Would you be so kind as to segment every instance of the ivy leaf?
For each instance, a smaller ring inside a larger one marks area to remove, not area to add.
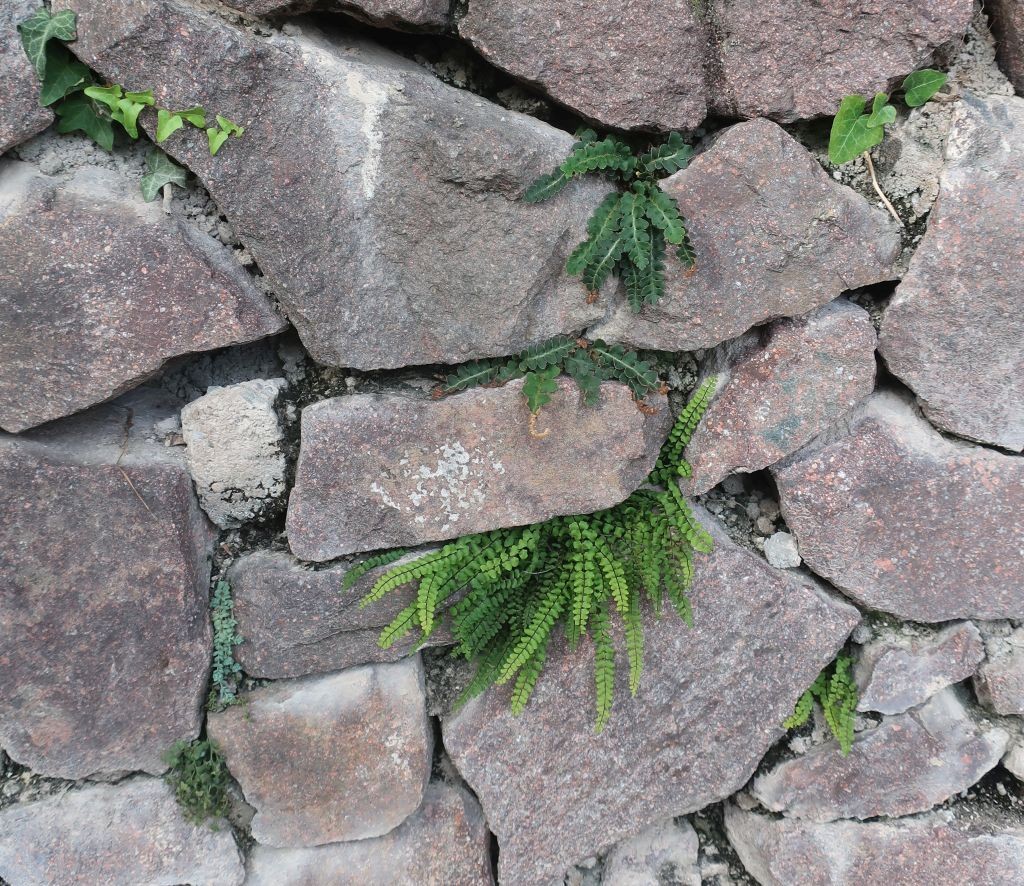
[[[82,84],[90,81],[90,73],[88,68],[72,56],[70,52],[60,43],[52,42],[47,46],[45,51],[47,56],[46,73],[43,79],[40,94],[40,105],[49,106],[63,98]]]
[[[171,112],[165,109],[159,109],[156,134],[156,143],[162,143],[176,131],[184,126],[184,122],[182,118],[179,114]]]
[[[200,106],[193,107],[173,112],[197,128],[204,128],[206,125],[206,113],[204,108]]]
[[[137,123],[137,119],[141,111],[147,106],[142,103],[131,101],[127,98],[123,98],[118,102],[117,107],[112,114],[112,119],[116,122],[120,123],[125,130],[132,139],[138,139]]]
[[[918,107],[924,104],[930,99],[944,86],[948,79],[948,74],[931,69],[924,69],[912,73],[903,81],[903,88],[905,92],[904,100],[909,107]]]
[[[218,124],[221,129],[236,137],[241,137],[244,133],[244,127],[240,126],[224,116],[217,114],[216,119]],[[191,110],[202,112],[203,108],[196,108]],[[184,115],[187,112],[179,112]],[[204,125],[199,122],[198,126]]]
[[[210,154],[215,155],[227,140],[229,136],[229,132],[216,128],[209,128],[205,131],[207,132]]]
[[[881,126],[873,127],[867,126],[868,116],[864,115],[866,101],[862,96],[853,95],[844,97],[834,119],[831,131],[828,151],[830,160],[833,164],[840,165],[849,161],[881,142],[885,132]]]
[[[155,101],[152,89],[141,92],[125,92],[124,98],[130,101],[140,103],[146,106],[155,106]]]
[[[865,125],[870,128],[882,126],[890,124],[894,122],[896,118],[896,111],[895,107],[888,103],[888,94],[879,92],[875,96],[872,107],[872,112],[867,118]]]
[[[557,168],[552,172],[541,176],[529,185],[523,198],[526,203],[538,203],[548,199],[563,190],[573,177],[563,172],[561,168]]]
[[[147,174],[141,179],[141,189],[144,200],[149,203],[156,197],[165,184],[174,184],[184,188],[186,184],[186,170],[172,161],[163,151],[154,148],[147,156]]]
[[[73,93],[56,106],[55,112],[60,119],[56,130],[61,133],[81,131],[93,139],[100,147],[109,152],[113,146],[113,129],[110,120],[99,115],[89,98],[83,93]]]
[[[577,352],[568,356],[563,363],[564,370],[575,380],[583,395],[585,404],[589,406],[596,406],[600,401],[601,374],[593,361],[583,353]]]
[[[118,105],[118,101],[122,98],[123,93],[122,89],[119,85],[115,84],[110,86],[90,86],[84,90],[85,94],[91,98],[106,105],[112,112],[116,110]]]
[[[77,39],[76,22],[76,14],[68,9],[52,16],[46,8],[40,8],[33,15],[19,23],[17,27],[20,34],[23,47],[39,78],[45,78],[48,61],[46,45],[52,39],[68,42]]]
[[[555,380],[562,370],[556,365],[534,372],[528,372],[525,377],[525,381],[522,389],[529,411],[535,414],[545,405],[550,402],[553,395],[557,390],[557,384]]]

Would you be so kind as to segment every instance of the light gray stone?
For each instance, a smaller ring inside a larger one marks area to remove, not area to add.
[[[974,685],[980,701],[999,714],[1024,716],[1024,628],[1019,628],[1004,640],[989,640],[989,657],[980,667],[974,679]]]
[[[6,0],[0,8],[0,83],[4,84],[0,96],[0,154],[46,128],[53,121],[53,113],[40,105],[40,82],[31,63],[23,49],[16,25],[30,16],[43,5],[42,0]]]
[[[698,865],[699,842],[696,832],[686,821],[679,824],[668,821],[651,827],[634,837],[620,843],[612,849],[606,860],[601,882],[602,886],[660,886],[667,882],[681,886],[701,886],[701,877]]]
[[[415,31],[439,31],[444,29],[449,20],[449,0],[329,0],[325,3],[314,0],[226,0],[225,5],[255,16],[297,15],[314,9],[343,12],[375,25]]]
[[[771,566],[778,568],[795,568],[800,566],[802,562],[795,538],[788,532],[777,532],[765,540],[764,551],[766,558]]]

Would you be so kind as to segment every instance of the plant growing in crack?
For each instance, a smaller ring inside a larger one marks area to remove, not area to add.
[[[165,777],[187,819],[196,824],[226,816],[229,811],[228,785],[229,773],[223,756],[216,744],[208,739],[196,739],[192,741],[177,741],[164,756],[169,769]]]
[[[897,109],[889,103],[890,95],[880,92],[874,96],[869,109],[867,99],[859,95],[850,95],[843,98],[832,125],[828,149],[829,161],[839,166],[862,155],[869,172],[874,189],[893,218],[902,226],[901,218],[879,185],[871,155],[871,149],[881,143],[884,137],[884,127],[896,121]],[[939,99],[939,91],[947,82],[948,74],[930,69],[923,69],[910,74],[902,84],[903,100],[909,108],[919,107],[932,99]]]
[[[783,722],[783,726],[788,730],[804,725],[810,717],[815,701],[820,705],[827,725],[838,742],[844,756],[849,754],[853,743],[856,708],[859,700],[857,689],[851,675],[852,659],[841,654],[828,666],[821,673],[797,701],[793,714]]]
[[[237,630],[237,621],[234,616],[234,605],[230,584],[225,581],[217,581],[210,603],[210,611],[213,630],[213,646],[211,676],[212,686],[206,707],[212,710],[218,710],[240,702],[237,693],[237,684],[242,672],[240,664],[235,660],[234,649],[243,641]]]
[[[574,178],[592,172],[603,172],[614,176],[622,189],[608,194],[595,210],[587,224],[588,236],[568,257],[566,269],[572,276],[580,276],[589,293],[589,300],[595,300],[600,287],[613,273],[622,279],[633,312],[639,312],[645,304],[654,305],[665,293],[665,257],[667,245],[675,246],[678,259],[691,271],[695,266],[695,254],[676,200],[658,187],[657,179],[685,168],[694,153],[677,132],[671,133],[665,143],[644,153],[634,154],[630,146],[610,136],[600,140],[592,129],[577,132],[577,141],[567,159],[552,172],[539,178],[527,189],[524,199],[531,203],[539,203],[562,191]]]

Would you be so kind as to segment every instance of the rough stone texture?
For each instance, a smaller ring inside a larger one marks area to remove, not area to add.
[[[651,827],[636,836],[617,845],[609,854],[606,860],[601,882],[602,886],[659,886],[667,882],[679,886],[702,886],[698,862],[698,837],[692,826],[685,822],[679,824],[669,821]]]
[[[349,565],[336,565],[312,571],[286,553],[259,551],[241,557],[227,574],[234,596],[234,612],[244,641],[235,652],[246,673],[254,677],[278,679],[339,670],[361,664],[398,660],[416,647],[417,638],[415,634],[387,649],[381,649],[377,642],[381,631],[413,598],[414,587],[397,590],[372,606],[360,609],[359,602],[388,567],[374,568],[347,590],[341,586]],[[452,642],[448,631],[439,626],[425,644],[431,646]],[[406,559],[419,556],[426,551],[417,551]]]
[[[1024,740],[1019,736],[1012,740],[1005,755],[1001,761],[1003,766],[1019,781],[1024,781]]]
[[[892,817],[926,811],[972,785],[1000,761],[1010,736],[1002,728],[980,731],[952,689],[944,689],[917,710],[884,719],[880,726],[857,735],[849,755],[844,757],[835,741],[817,747],[803,756],[782,763],[754,780],[751,791],[765,808],[794,817],[826,822],[842,818],[866,819],[884,815]]]
[[[688,447],[686,455],[694,470],[688,489],[693,494],[703,494],[732,472],[754,472],[774,463],[809,441],[870,393],[874,387],[876,334],[866,311],[848,302],[837,301],[801,318],[776,322],[769,329],[752,331],[739,340],[720,346],[707,362],[706,373],[718,376],[717,393]]]
[[[676,198],[686,219],[697,256],[696,271],[686,272],[671,252],[666,260],[666,297],[637,316],[617,299],[609,317],[588,334],[639,346],[668,350],[691,350],[715,345],[738,336],[753,326],[778,317],[802,315],[835,299],[842,291],[893,278],[893,265],[899,253],[899,238],[894,221],[858,194],[832,180],[808,152],[781,128],[768,120],[755,120],[728,128],[686,168],[660,183],[664,190]]]
[[[527,711],[513,718],[505,691],[492,691],[466,705],[458,715],[443,722],[444,746],[477,795],[500,845],[499,881],[519,884],[548,883],[573,864],[653,824],[703,807],[741,788],[769,746],[783,733],[779,726],[800,694],[834,655],[860,615],[804,577],[776,572],[756,555],[731,543],[718,525],[702,510],[698,516],[716,536],[715,552],[696,560],[692,595],[695,626],[690,630],[677,617],[645,618],[645,672],[638,696],[629,698],[624,654],[617,663],[615,707],[603,734],[594,734],[592,647],[586,642],[570,655],[560,641],[554,644]]]
[[[66,180],[39,175],[28,163],[0,160],[0,353],[0,427],[17,432],[118,395],[156,371],[171,357],[257,339],[281,330],[285,324],[225,247],[194,229],[187,221],[164,214],[158,202],[144,204],[137,183],[103,168],[81,168]]]
[[[802,561],[795,539],[790,533],[782,532],[777,532],[765,540],[764,551],[766,558],[770,565],[777,568],[795,568],[800,566]]]
[[[286,492],[286,462],[282,447],[284,435],[274,405],[285,379],[255,379],[226,387],[211,387],[205,395],[186,405],[181,412],[182,433],[186,446],[186,459],[204,510],[217,525],[223,528],[238,526],[260,515]]]
[[[1010,886],[1024,881],[1024,827],[983,813],[958,819],[954,812],[943,811],[896,821],[815,823],[745,812],[730,804],[725,807],[726,832],[744,865],[762,886],[864,886],[868,884],[890,884],[894,886],[923,886],[927,884],[977,884],[987,886]]]
[[[978,629],[972,622],[961,622],[944,628],[932,635],[916,638],[896,633],[888,633],[873,640],[863,648],[855,669],[855,678],[860,691],[858,710],[894,714],[901,713],[925,701],[941,689],[970,677],[984,657],[984,650]]]
[[[476,389],[437,401],[415,400],[399,395],[353,395],[324,401],[305,408],[302,418],[302,444],[287,519],[290,548],[300,559],[322,561],[355,551],[406,546],[503,527],[539,522],[557,515],[587,513],[621,502],[647,478],[672,420],[662,394],[648,398],[656,411],[651,416],[638,410],[625,385],[603,383],[599,407],[584,406],[575,383],[563,377],[551,403],[540,414],[537,427],[551,432],[541,440],[531,436],[520,380],[497,389]]]
[[[688,0],[471,0],[466,16],[457,24],[460,32],[485,58],[586,117],[617,129],[694,129],[707,114],[703,66],[707,49],[707,35],[697,7]]]
[[[422,666],[418,657],[392,664],[369,665],[326,676],[285,682],[254,690],[245,696],[246,704],[208,716],[208,734],[222,747],[230,772],[239,781],[247,801],[258,810],[252,821],[252,835],[261,844],[280,847],[303,847],[382,836],[403,822],[419,806],[431,772],[432,732],[426,715]]]
[[[6,0],[0,8],[0,83],[4,84],[0,96],[0,154],[46,128],[53,120],[52,111],[39,105],[40,82],[23,49],[17,29],[17,23],[27,18],[43,5],[41,0]]]
[[[48,886],[81,886],[101,883],[105,886],[172,886],[186,882],[192,886],[240,886],[245,876],[242,859],[230,829],[223,822],[219,830],[187,821],[170,788],[159,779],[137,778],[114,785],[93,785],[35,802],[12,806],[0,811],[0,877],[15,886],[44,883]]]
[[[946,146],[947,163],[941,179],[939,196],[925,235],[884,317],[879,348],[890,369],[916,393],[926,414],[937,426],[965,437],[1019,451],[1024,450],[1024,283],[1024,233],[1019,222],[1024,196],[1024,98],[991,96],[981,99],[968,94],[960,101]]]
[[[882,391],[871,396],[835,434],[824,437],[772,468],[779,490],[783,515],[808,565],[863,605],[917,621],[934,622],[973,617],[987,619],[1024,617],[1024,526],[1018,517],[1024,510],[1024,460],[940,436],[904,397]]]
[[[246,132],[211,159],[205,133],[178,133],[164,147],[196,172],[258,263],[313,357],[322,363],[368,370],[508,354],[560,332],[577,331],[601,315],[597,305],[587,305],[581,284],[564,273],[565,258],[583,236],[587,217],[608,188],[596,179],[579,183],[553,202],[532,206],[519,199],[530,181],[562,160],[572,144],[571,135],[445,84],[411,61],[340,34],[333,43],[318,37],[274,35],[264,40],[179,0],[56,0],[53,6],[79,12],[76,53],[105,76],[128,85],[154,85],[158,103],[172,108],[203,104],[246,126]]]
[[[1020,0],[989,0],[984,6],[991,17],[992,27],[997,39],[999,62],[1019,93],[1024,93],[1024,2]]]
[[[715,79],[712,100],[714,111],[725,116],[770,117],[784,122],[834,114],[842,97],[852,93],[869,95],[897,88],[907,74],[931,61],[933,51],[942,44],[962,38],[974,9],[972,0],[912,0],[866,4],[860,0],[832,0],[826,3],[808,3],[804,0],[727,0],[711,4],[720,39],[721,79]]]
[[[421,807],[395,829],[382,837],[307,849],[277,849],[256,845],[250,856],[246,886],[312,886],[317,883],[338,886],[366,886],[371,883],[392,886],[490,886],[493,882],[489,852],[489,836],[479,804],[465,789],[440,782],[434,782],[427,786]]]
[[[146,391],[17,438],[0,434],[0,637],[0,744],[12,758],[41,774],[70,778],[138,769],[157,774],[166,768],[161,756],[175,740],[194,738],[200,730],[211,648],[207,601],[213,533],[196,501],[186,469],[175,451],[147,438],[157,420],[174,417],[174,411]],[[126,422],[134,422],[126,443]]]
[[[295,15],[313,9],[343,12],[373,24],[405,30],[442,31],[448,23],[450,0],[347,0],[336,0],[324,3],[315,0],[235,0],[226,0],[225,5],[255,16]]]
[[[1019,628],[1001,643],[999,653],[994,655],[990,649],[988,660],[982,664],[974,680],[974,685],[980,701],[998,713],[1006,715],[1024,715],[1024,629]]]

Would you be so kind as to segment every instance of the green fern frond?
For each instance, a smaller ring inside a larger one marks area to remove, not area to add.
[[[563,364],[564,371],[575,380],[583,395],[585,404],[589,406],[597,406],[600,400],[601,375],[595,363],[589,357],[582,353],[576,352],[567,357]]]
[[[599,141],[587,142],[575,148],[561,165],[560,170],[569,177],[601,170],[613,170],[626,171],[636,164],[629,147],[611,136]]]
[[[624,243],[623,251],[637,270],[642,270],[647,267],[650,261],[652,248],[649,229],[650,223],[647,217],[647,198],[643,192],[628,192],[621,197],[622,232]]]
[[[686,237],[686,230],[675,199],[656,186],[651,186],[647,192],[646,214],[650,222],[662,232],[666,241],[674,245],[682,245]]]
[[[560,166],[550,173],[542,175],[529,185],[523,197],[524,202],[531,203],[540,203],[556,195],[564,189],[572,179],[573,175],[565,172]]]
[[[696,254],[689,237],[688,233],[684,232],[683,239],[676,251],[677,258],[683,266],[689,269],[696,267]]]
[[[664,144],[638,157],[638,167],[648,173],[660,171],[670,174],[674,173],[686,167],[693,155],[693,149],[684,143],[682,136],[677,132],[672,131]]]
[[[685,472],[679,469],[685,464],[684,451],[704,414],[709,406],[717,385],[717,376],[709,376],[698,387],[676,420],[661,451],[649,478],[650,483],[668,486],[674,484],[676,478]]]
[[[579,347],[576,339],[569,336],[560,336],[529,347],[519,355],[519,368],[524,372],[542,370],[552,366],[559,365]]]
[[[795,707],[793,714],[782,723],[787,730],[803,725],[809,718],[815,700],[820,704],[828,728],[838,742],[844,756],[849,754],[853,744],[856,712],[859,699],[857,688],[851,676],[852,658],[841,654],[818,676],[807,691],[802,694]]]
[[[605,281],[612,273],[625,250],[625,237],[620,233],[596,244],[589,256],[589,262],[582,275],[582,282],[589,292],[597,292]]]
[[[787,730],[791,730],[800,726],[807,722],[813,709],[814,697],[810,690],[806,690],[799,698],[795,706],[793,714],[784,720],[783,727]]]
[[[634,351],[629,351],[617,345],[609,345],[599,340],[592,343],[591,350],[609,377],[617,379],[628,385],[637,397],[641,398],[650,392],[660,389],[660,382],[656,371],[652,365],[638,357]]]
[[[348,570],[343,578],[342,585],[343,589],[350,589],[364,576],[375,568],[391,564],[406,555],[407,551],[403,549],[394,549],[369,557]]]
[[[459,366],[454,373],[448,375],[442,387],[442,391],[447,394],[463,391],[475,387],[487,384],[497,379],[502,365],[498,362],[489,360],[472,362]]]
[[[541,408],[549,402],[558,389],[556,379],[562,369],[557,365],[535,372],[528,372],[522,389],[529,411],[535,415]]]

